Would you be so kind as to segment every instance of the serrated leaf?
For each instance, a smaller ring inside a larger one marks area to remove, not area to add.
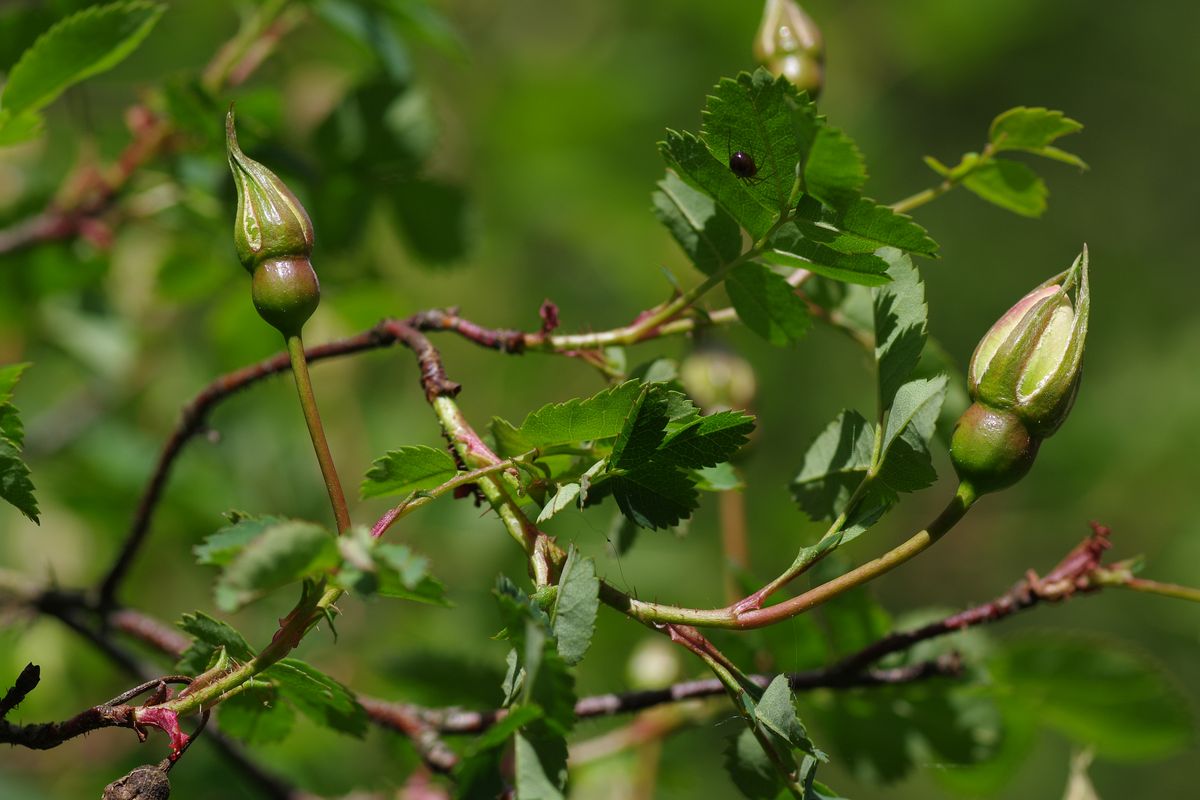
[[[890,407],[897,390],[905,383],[918,362],[926,339],[927,309],[922,281],[910,258],[892,248],[880,249],[880,254],[888,263],[888,273],[892,280],[888,285],[873,290],[875,349],[881,411]]]
[[[45,107],[70,86],[111,68],[128,56],[147,36],[165,9],[163,4],[131,0],[84,9],[58,22],[27,49],[10,71],[0,99],[0,108],[10,117]]]
[[[24,373],[31,365],[27,362],[6,365],[0,368],[0,406],[9,403],[12,399],[15,387]]]
[[[1043,214],[1047,206],[1048,190],[1043,180],[1028,166],[1011,160],[996,158],[972,170],[962,182],[963,186],[982,199],[1019,215],[1036,218]]]
[[[750,191],[751,186],[738,179],[726,165],[717,160],[701,140],[692,133],[668,130],[665,141],[660,143],[659,148],[668,166],[684,183],[709,196],[733,219],[754,237],[761,236],[770,228],[778,214],[762,205]]]
[[[656,459],[687,469],[713,468],[732,457],[746,442],[755,425],[754,417],[739,411],[725,411],[702,417],[667,437],[659,448]]]
[[[1077,133],[1083,129],[1083,124],[1066,116],[1060,111],[1039,107],[1017,107],[1008,110],[997,116],[990,127],[989,137],[995,151],[1015,150],[1029,152],[1040,156],[1057,160],[1085,169],[1087,165],[1078,157],[1050,145],[1062,136]]]
[[[277,690],[273,685],[261,686],[252,686],[221,702],[218,708],[218,720],[222,732],[250,744],[258,745],[275,743],[285,740],[293,727],[295,713],[291,707],[279,700]]]
[[[560,576],[555,602],[551,614],[553,629],[559,654],[568,665],[574,665],[580,662],[588,649],[595,629],[595,624],[599,603],[599,582],[593,560],[582,556],[575,547],[571,546]]]
[[[668,172],[663,180],[658,183],[659,190],[652,195],[655,214],[679,244],[692,262],[700,271],[711,275],[738,256],[742,248],[741,231],[736,221],[707,195],[684,182],[674,172]]]
[[[944,375],[929,379],[916,379],[905,384],[897,391],[887,419],[881,452],[879,473],[887,484],[898,491],[914,491],[932,484],[936,476],[929,456],[928,445],[934,431],[946,392],[947,380]]]
[[[228,564],[253,540],[263,533],[267,528],[286,522],[286,518],[271,516],[245,516],[233,511],[230,515],[231,523],[204,539],[202,543],[193,547],[193,552],[196,558],[197,564],[223,566]]]
[[[841,209],[832,209],[807,198],[799,204],[794,221],[783,228],[795,228],[807,239],[844,254],[872,254],[880,247],[888,246],[923,255],[931,255],[936,252],[938,246],[929,236],[925,229],[909,217],[867,198],[859,197]]]
[[[804,238],[785,225],[773,241],[778,246],[761,254],[759,260],[768,264],[794,269],[805,269],[813,273],[833,280],[866,286],[880,286],[889,282],[886,262],[874,255],[865,253],[846,254]]]
[[[528,448],[544,448],[615,437],[620,433],[642,390],[642,385],[636,381],[630,381],[605,390],[585,399],[578,398],[559,403],[549,404],[529,414],[516,432]]]
[[[1161,759],[1180,752],[1195,743],[1196,729],[1189,702],[1158,661],[1112,639],[1060,633],[1052,635],[1029,634],[1008,640],[989,663],[989,670],[1007,702],[1018,703],[1036,714],[1037,720],[1083,746],[1090,747],[1102,758],[1126,761]]]
[[[285,699],[311,720],[320,725],[358,737],[364,736],[368,721],[366,712],[347,688],[329,676],[305,662],[291,658],[285,658],[261,673],[262,677],[272,681],[278,686],[279,696]]]
[[[750,329],[774,345],[782,346],[796,342],[806,334],[812,322],[807,306],[785,279],[762,265],[750,263],[739,265],[730,272],[725,285],[731,301],[741,321]]]
[[[243,636],[233,627],[202,612],[196,612],[183,615],[177,626],[195,640],[178,659],[177,668],[184,674],[197,675],[204,671],[216,650],[223,647],[229,656],[242,662],[248,661],[254,656],[254,652]]]
[[[30,520],[40,524],[39,510],[29,469],[21,457],[19,449],[11,442],[5,439],[0,439],[0,497],[15,507]]]
[[[300,521],[287,521],[270,527],[245,547],[226,567],[217,583],[217,601],[222,610],[231,611],[241,607],[267,592],[310,575],[329,569],[339,563],[335,538],[318,524]]]
[[[786,675],[780,674],[773,679],[755,706],[755,716],[759,723],[793,747],[807,754],[818,754],[796,712],[793,695]]]
[[[857,146],[847,135],[831,127],[825,126],[820,128],[804,163],[804,192],[836,208],[843,208],[855,201],[867,177],[865,161]]]
[[[654,454],[665,435],[665,431],[669,418],[666,393],[656,384],[645,384],[626,419],[614,443],[607,469],[611,471],[634,467],[646,463]]]
[[[403,494],[418,490],[434,488],[451,479],[457,472],[457,466],[453,458],[444,450],[421,445],[404,447],[389,451],[382,457],[374,461],[360,487],[360,496],[364,499],[373,497]]]
[[[452,605],[445,597],[445,587],[439,580],[428,573],[429,558],[414,552],[406,545],[386,544],[376,544],[373,554],[377,572],[378,584],[374,591],[380,596],[404,599],[427,604],[448,607]]]
[[[805,512],[815,520],[832,519],[839,515],[871,466],[874,449],[875,427],[856,411],[844,410],[817,437],[806,453],[802,467],[791,485],[793,497]]]
[[[703,124],[703,137],[716,162],[765,208],[776,217],[788,208],[797,175],[797,166],[804,158],[816,134],[818,123],[811,103],[799,96],[794,86],[763,69],[752,74],[743,72],[735,78],[723,78],[717,83],[707,101]],[[728,168],[731,154],[741,151],[754,159],[758,173],[751,179],[740,181]]]
[[[516,790],[516,800],[564,800],[563,790],[566,786],[567,772],[566,760],[567,752],[565,740],[556,748],[553,742],[543,740],[538,748],[520,732],[514,736],[514,751]]]
[[[614,497],[622,513],[641,527],[656,529],[673,527],[692,513],[698,505],[697,493],[688,477],[673,466],[657,464],[652,462],[632,469],[610,480]]]

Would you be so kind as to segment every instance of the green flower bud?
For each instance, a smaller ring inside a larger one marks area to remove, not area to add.
[[[228,159],[237,190],[238,202],[234,231],[234,241],[239,260],[252,275],[253,302],[263,319],[287,336],[296,335],[317,307],[320,297],[319,282],[309,259],[314,241],[313,226],[306,211],[296,197],[273,172],[245,155],[238,145],[234,124],[234,116],[231,110],[227,117],[227,141]]]
[[[741,356],[718,345],[703,343],[682,360],[679,369],[679,379],[688,393],[706,413],[735,409],[746,409],[753,403],[757,387],[755,374],[751,365]]]
[[[820,94],[824,80],[824,50],[822,37],[819,28],[794,0],[766,0],[763,19],[754,39],[753,49],[756,59],[773,74],[783,76],[799,89],[807,91],[814,99]]]
[[[967,376],[969,393],[974,403],[959,420],[952,435],[951,456],[960,477],[981,493],[1011,486],[1029,470],[1041,442],[1061,427],[1072,406],[1078,389],[1090,307],[1088,255],[1086,247],[1069,270],[1034,289],[1003,315],[980,341],[971,360]]]

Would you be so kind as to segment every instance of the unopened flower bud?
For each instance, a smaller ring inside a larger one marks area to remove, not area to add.
[[[1068,271],[1034,289],[1003,315],[980,341],[971,360],[967,376],[972,405],[957,423],[951,440],[951,456],[960,477],[981,493],[1001,489],[1018,481],[1029,470],[1041,441],[1054,433],[1067,417],[1078,389],[1090,307],[1087,247]]]
[[[247,157],[238,146],[231,110],[227,117],[227,146],[229,163],[237,190],[238,201],[234,232],[234,241],[239,260],[253,276],[252,287],[253,301],[262,318],[286,336],[298,334],[304,323],[316,309],[320,298],[319,282],[309,259],[314,241],[312,224],[304,207],[278,176],[261,164]]]
[[[679,379],[688,393],[706,413],[734,409],[747,409],[753,402],[757,387],[755,375],[752,366],[738,354],[710,344],[703,344],[681,361],[679,369]]]
[[[824,46],[819,28],[794,0],[766,0],[763,19],[755,37],[753,48],[756,59],[773,74],[783,76],[799,89],[807,91],[814,99],[820,94],[824,80]]]

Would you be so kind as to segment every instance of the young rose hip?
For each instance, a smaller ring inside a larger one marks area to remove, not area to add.
[[[1086,247],[1069,270],[1039,286],[1019,301],[994,324],[977,346],[967,371],[968,390],[974,403],[957,422],[951,441],[951,457],[960,478],[981,493],[1002,489],[1021,479],[1031,467],[1041,441],[1055,433],[1069,414],[1078,390],[1090,308],[1088,253]]]
[[[319,281],[309,259],[314,242],[313,227],[306,211],[293,193],[273,172],[244,154],[238,145],[232,109],[227,116],[227,144],[228,158],[237,191],[238,201],[234,230],[234,241],[239,260],[252,275],[252,298],[259,315],[286,337],[296,335],[318,306],[320,297]]]

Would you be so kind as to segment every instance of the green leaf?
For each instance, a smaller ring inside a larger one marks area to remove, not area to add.
[[[0,110],[0,147],[7,147],[23,143],[32,140],[42,133],[45,121],[43,115],[35,111],[27,111],[15,116],[11,115],[5,111]]]
[[[24,429],[17,408],[10,403],[16,384],[30,364],[20,363],[0,367],[0,497],[14,506],[33,522],[40,524],[39,511],[29,470],[21,455],[24,439]]]
[[[888,485],[899,491],[914,491],[932,484],[936,477],[927,447],[934,431],[946,392],[947,380],[944,375],[929,379],[916,379],[905,384],[897,391],[887,418],[880,458],[880,474]]]
[[[0,438],[0,497],[15,507],[30,520],[40,524],[38,503],[34,495],[34,487],[30,477],[30,471],[21,456],[20,451],[13,443],[6,439]]]
[[[926,230],[909,217],[867,198],[859,197],[841,209],[831,209],[807,198],[798,205],[795,221],[783,228],[795,227],[807,239],[845,254],[872,254],[880,247],[888,246],[923,255],[934,255],[938,246],[929,236]]]
[[[218,606],[227,611],[236,610],[272,590],[335,566],[339,562],[335,538],[322,527],[312,523],[300,521],[288,521],[271,526],[249,544],[229,563],[217,583],[216,592]]]
[[[668,130],[666,140],[658,146],[668,165],[684,183],[709,196],[731,217],[754,237],[762,236],[777,218],[778,213],[764,207],[751,192],[752,186],[738,179],[728,168],[727,164],[718,161],[700,139],[693,134]]]
[[[707,101],[703,123],[704,139],[716,162],[775,218],[789,207],[793,188],[796,182],[797,166],[803,159],[818,127],[814,108],[789,82],[763,69],[752,74],[743,72],[734,79],[724,78],[717,83]],[[740,150],[753,158],[758,169],[757,174],[750,180],[740,180],[727,168],[731,155]]]
[[[1036,218],[1043,214],[1047,206],[1048,190],[1043,180],[1028,166],[1011,160],[996,158],[972,170],[962,182],[963,186],[983,200],[1023,216]]]
[[[609,471],[636,467],[645,463],[652,457],[663,439],[669,418],[667,397],[661,387],[654,384],[645,384],[615,441],[608,465]]]
[[[340,683],[305,662],[291,658],[285,658],[263,672],[262,677],[276,682],[280,696],[296,707],[301,713],[318,724],[358,737],[365,735],[368,722],[367,714],[351,692]]]
[[[873,291],[875,345],[881,411],[890,408],[896,392],[906,381],[918,362],[926,339],[927,309],[922,281],[910,258],[891,248],[880,249],[880,254],[889,264],[888,273],[892,279],[890,283]]]
[[[192,548],[198,564],[222,566],[228,565],[249,543],[263,533],[266,529],[287,521],[285,518],[272,516],[251,516],[234,511],[227,514],[230,524],[205,538],[202,543]]]
[[[741,321],[750,329],[772,344],[782,346],[796,342],[804,336],[812,323],[807,307],[791,285],[781,276],[758,264],[741,264],[731,271],[726,281],[726,288],[732,303]]]
[[[580,495],[581,487],[579,483],[570,483],[558,487],[557,491],[550,500],[543,507],[536,520],[540,524],[552,518],[563,510],[577,504]]]
[[[190,675],[198,675],[206,669],[213,655],[219,648],[223,648],[229,656],[244,663],[254,657],[254,652],[243,636],[234,627],[198,611],[190,614],[185,614],[177,624],[180,629],[193,638],[192,644],[179,658],[177,666],[180,672]]]
[[[879,286],[889,282],[886,262],[876,256],[863,253],[845,254],[804,238],[792,226],[784,226],[772,241],[777,247],[760,255],[759,260],[768,264],[794,269],[804,269],[833,280],[868,286]]]
[[[642,391],[642,385],[636,381],[629,381],[604,390],[589,398],[569,400],[565,402],[547,405],[529,414],[519,428],[513,428],[502,420],[493,420],[493,431],[499,444],[501,436],[512,442],[514,431],[525,448],[522,453],[534,448],[546,448],[614,437],[621,433],[627,418]],[[497,421],[512,430],[497,433]]]
[[[221,702],[218,708],[218,719],[222,732],[250,744],[269,744],[283,741],[291,731],[296,714],[289,705],[279,700],[277,688],[272,685],[252,686]]]
[[[518,705],[509,709],[507,714],[490,727],[468,745],[467,757],[504,744],[516,731],[534,721],[542,718],[543,714],[542,710],[535,705]]]
[[[409,493],[418,490],[434,488],[454,477],[458,470],[454,459],[444,450],[418,445],[392,450],[373,462],[360,487],[360,496],[364,499],[375,497]]]
[[[563,800],[567,777],[567,750],[565,741],[541,739],[536,747],[525,735],[517,733],[514,738],[514,752],[516,787],[516,800]]]
[[[673,527],[689,516],[698,505],[697,493],[688,476],[672,466],[652,462],[633,468],[610,480],[614,497],[623,513],[641,527],[656,529]]]
[[[599,584],[593,559],[580,556],[579,552],[572,544],[561,573],[551,618],[559,654],[568,665],[574,665],[580,662],[588,649],[594,632],[599,602]]]
[[[448,607],[452,604],[445,598],[445,588],[439,580],[428,573],[428,557],[414,553],[407,545],[377,544],[374,550],[374,556],[379,582],[376,593],[383,596]]]
[[[692,471],[692,476],[696,483],[696,488],[702,491],[714,492],[740,490],[745,488],[744,482],[732,464],[726,462],[710,467],[704,467]]]
[[[858,194],[866,180],[865,160],[854,142],[839,130],[826,126],[820,128],[804,163],[804,192],[835,208],[844,208],[857,200]]]
[[[833,519],[839,515],[855,490],[865,477],[871,465],[874,448],[875,427],[856,411],[844,410],[817,437],[806,453],[802,467],[791,485],[792,496],[805,512],[815,520]]]
[[[1031,153],[1086,169],[1087,165],[1077,156],[1051,146],[1059,137],[1080,132],[1084,128],[1081,123],[1064,115],[1061,111],[1047,109],[1042,107],[1016,107],[1006,111],[996,117],[989,130],[989,137],[995,151],[1017,150]]]
[[[84,9],[56,23],[29,48],[12,68],[0,99],[0,106],[6,115],[13,116],[43,108],[70,86],[113,67],[129,55],[147,36],[165,9],[163,4],[131,0]]]
[[[739,411],[726,411],[702,417],[667,437],[660,447],[656,459],[689,469],[714,468],[734,455],[746,442],[755,425],[754,417]]]
[[[738,256],[742,246],[741,233],[737,222],[707,195],[684,182],[674,172],[668,172],[665,178],[658,183],[659,190],[653,193],[652,199],[656,215],[679,244],[697,269],[711,275]]]
[[[796,713],[794,699],[786,675],[780,674],[772,680],[755,706],[755,717],[767,729],[795,748],[809,754],[818,753]]]
[[[737,736],[730,739],[726,751],[725,764],[732,782],[742,792],[743,796],[752,800],[775,800],[783,788],[782,779],[752,731],[749,727],[743,727]]]
[[[1044,724],[1106,759],[1133,761],[1161,759],[1182,752],[1195,743],[1196,728],[1189,701],[1158,661],[1119,642],[1104,638],[1058,632],[1051,634],[1028,634],[1008,640],[988,665],[1003,701],[1027,707]]]

